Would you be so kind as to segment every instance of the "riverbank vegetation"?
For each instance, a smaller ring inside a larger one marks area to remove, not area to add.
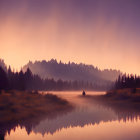
[[[61,111],[72,109],[72,107],[67,101],[56,96],[51,94],[39,94],[38,92],[18,91],[11,91],[5,92],[7,91],[1,91],[0,96],[0,124],[8,123],[9,122],[13,122],[21,120],[25,120],[30,118],[34,118],[43,115],[50,115],[55,112],[60,112],[61,114]]]
[[[121,75],[123,76],[119,76],[115,83],[114,88],[106,93],[107,94],[103,96],[109,99],[115,100],[119,101],[117,100],[124,100],[122,101],[126,100],[130,102],[130,101],[133,102],[139,102],[140,104],[140,77],[135,75],[136,76],[132,75]]]

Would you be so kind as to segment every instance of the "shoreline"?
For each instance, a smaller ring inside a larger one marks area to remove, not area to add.
[[[140,88],[136,89],[136,93],[133,93],[132,90],[134,89],[124,89],[114,90],[106,92],[106,94],[104,95],[87,95],[83,97],[81,94],[81,97],[87,99],[92,102],[96,103],[102,106],[104,106],[108,108],[110,108],[117,112],[122,112],[135,113],[133,112],[140,114],[140,89],[138,89]]]
[[[29,118],[35,118],[39,116],[44,115],[48,116],[54,113],[60,113],[64,111],[71,110],[73,107],[69,102],[55,95],[49,94],[42,95],[37,92],[21,91],[2,91],[0,95],[0,124],[8,123],[9,122],[13,122],[21,120],[25,120]]]

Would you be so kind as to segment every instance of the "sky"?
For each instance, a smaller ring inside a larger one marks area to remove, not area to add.
[[[140,0],[0,0],[0,58],[4,59],[6,64],[10,65],[16,69],[20,69],[22,66],[30,61],[41,60],[49,60],[53,58],[63,62],[71,62],[91,64],[100,68],[101,69],[116,69],[127,73],[140,74],[140,54],[139,56],[140,48]]]

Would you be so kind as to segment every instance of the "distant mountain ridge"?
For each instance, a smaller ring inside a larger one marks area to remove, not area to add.
[[[30,61],[25,65],[23,66],[22,70],[25,71],[26,71],[29,67],[33,74],[37,74],[43,78],[52,78],[55,80],[61,79],[64,80],[69,80],[74,81],[74,80],[90,82],[95,83],[99,83],[112,82],[116,80],[117,78],[121,73],[120,71],[109,69],[111,70],[105,69],[106,70],[101,70],[96,67],[95,67],[92,65],[87,65],[82,63],[78,64],[74,63],[75,62],[69,63],[62,63],[60,60],[59,64],[56,59],[52,59],[49,61],[44,61],[46,60],[39,61],[35,61],[34,63]]]

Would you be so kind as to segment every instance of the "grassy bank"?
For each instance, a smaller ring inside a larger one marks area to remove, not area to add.
[[[122,101],[121,100],[125,101],[134,102],[140,103],[140,89],[138,88],[127,88],[125,89],[119,89],[106,92],[108,93],[103,97],[109,98],[107,99],[111,99],[115,101],[115,100],[120,101],[118,100]]]
[[[38,92],[33,92],[11,91],[7,91],[9,92],[2,91],[0,94],[0,124],[2,124],[10,122],[15,122],[21,120],[25,120],[29,118],[34,118],[43,115],[48,115],[48,116],[56,112],[59,112],[72,108],[72,107],[67,101],[56,96],[51,94],[42,95],[37,93]]]

